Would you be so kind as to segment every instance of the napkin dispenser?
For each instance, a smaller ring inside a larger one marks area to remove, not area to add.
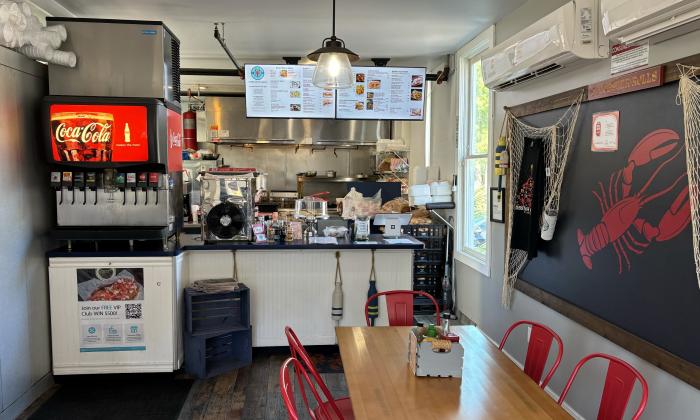
[[[415,327],[409,333],[408,363],[412,371],[416,376],[439,377],[457,377],[461,378],[462,374],[464,349],[459,342],[451,342],[447,340],[435,339],[425,336],[426,328],[422,327]],[[438,333],[442,332],[438,326]]]

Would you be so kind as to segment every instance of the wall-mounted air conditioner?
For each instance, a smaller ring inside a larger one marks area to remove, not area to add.
[[[500,90],[509,88],[527,81],[553,72],[563,68],[570,68],[588,59],[607,58],[609,49],[608,42],[600,30],[599,7],[599,0],[576,0],[566,4],[485,53],[482,59],[482,70],[485,84],[491,89]]]
[[[700,28],[700,0],[601,0],[602,28],[607,37],[614,39],[622,43],[632,43],[650,38],[656,43]]]

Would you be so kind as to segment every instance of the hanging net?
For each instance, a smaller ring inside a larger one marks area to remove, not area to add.
[[[681,73],[679,84],[679,97],[683,106],[685,138],[685,145],[691,214],[692,232],[696,277],[700,288],[700,193],[698,189],[700,177],[700,83],[697,76],[700,67],[685,66],[679,65],[678,67]]]
[[[506,111],[505,124],[508,150],[510,155],[509,189],[508,196],[509,203],[508,210],[506,251],[502,303],[504,307],[509,308],[511,303],[512,293],[517,277],[527,263],[528,257],[528,251],[517,249],[511,249],[511,244],[513,228],[513,211],[515,204],[516,194],[526,138],[538,140],[543,144],[546,180],[545,185],[543,213],[546,219],[555,221],[559,210],[559,201],[561,186],[583,95],[583,90],[579,95],[573,98],[573,103],[553,126],[539,128],[528,125],[516,118],[510,111]],[[555,226],[549,226],[552,233]]]

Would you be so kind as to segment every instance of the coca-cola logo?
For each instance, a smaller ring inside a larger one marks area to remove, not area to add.
[[[182,146],[182,136],[181,132],[173,131],[171,129],[169,138],[170,142],[170,148],[177,148]]]
[[[55,130],[55,138],[58,143],[72,142],[93,143],[107,143],[111,141],[112,128],[112,124],[95,122],[91,122],[83,126],[68,126],[64,123],[59,123]]]

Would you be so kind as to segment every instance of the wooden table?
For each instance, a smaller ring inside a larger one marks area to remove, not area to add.
[[[456,326],[451,330],[461,336],[460,341],[464,349],[463,378],[434,378],[414,376],[408,365],[407,358],[409,327],[337,327],[336,333],[354,413],[357,419],[531,419],[572,418],[563,409],[475,327],[471,326]]]

